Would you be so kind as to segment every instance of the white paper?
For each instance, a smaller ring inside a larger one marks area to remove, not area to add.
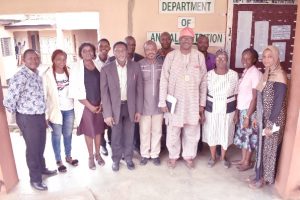
[[[272,131],[272,133],[279,131],[280,127],[281,126],[276,126],[276,124],[273,124]],[[263,129],[262,136],[263,136],[267,135],[265,133],[265,129]]]
[[[256,21],[255,23],[255,27],[254,44],[254,49],[258,52],[260,61],[262,59],[262,55],[263,51],[268,45],[268,41],[269,25],[269,21]]]
[[[279,54],[280,62],[284,62],[285,61],[286,49],[286,42],[273,42],[272,45],[275,46],[279,49]]]
[[[237,36],[236,49],[235,67],[238,68],[243,68],[241,61],[241,55],[244,49],[249,48],[250,46],[251,39],[252,19],[252,11],[239,11],[238,14]]]
[[[291,36],[291,25],[275,25],[277,26],[273,25],[275,26],[271,26],[271,40],[289,40]]]
[[[175,112],[176,102],[177,104],[177,99],[173,96],[168,94],[167,97],[167,99],[166,100],[172,104],[171,108],[172,109],[168,111],[172,114]]]

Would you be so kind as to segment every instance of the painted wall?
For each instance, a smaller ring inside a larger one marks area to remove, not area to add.
[[[159,0],[136,0],[133,7],[132,20],[133,20],[132,35],[136,37],[137,43],[137,51],[143,53],[142,47],[147,38],[146,37],[147,31],[156,32],[161,32],[165,31],[172,32],[177,32],[181,29],[178,28],[178,17],[195,17],[195,25],[194,32],[221,32],[225,33],[226,27],[226,23],[227,1],[221,0],[215,0],[214,13],[204,14],[188,14],[184,13],[162,14],[159,13]],[[210,51],[214,51],[215,47],[208,50]]]
[[[9,4],[2,4],[0,8],[0,14],[15,14],[38,13],[71,12],[79,12],[90,11],[99,12],[100,29],[98,37],[107,37],[111,42],[111,44],[119,40],[123,40],[126,35],[133,35],[137,40],[137,52],[143,53],[142,45],[146,40],[146,35],[147,31],[163,31],[176,32],[180,29],[177,28],[177,19],[179,16],[188,17],[195,17],[195,31],[216,32],[225,32],[226,26],[227,1],[215,1],[214,13],[206,14],[159,14],[159,0],[89,0],[88,3],[77,0],[67,0],[63,1],[57,0],[47,1],[33,0],[29,0],[25,3],[21,0],[11,0]],[[212,48],[213,52],[216,48]]]

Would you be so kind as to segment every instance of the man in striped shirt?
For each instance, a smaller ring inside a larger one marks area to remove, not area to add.
[[[194,33],[192,29],[188,27],[181,30],[179,39],[180,43],[180,49],[168,53],[164,62],[162,70],[160,83],[159,106],[165,114],[167,129],[167,146],[169,153],[169,159],[168,163],[169,167],[174,168],[176,165],[176,160],[180,157],[181,145],[182,147],[182,158],[186,161],[186,165],[190,168],[194,168],[194,159],[196,156],[198,143],[200,136],[200,125],[199,121],[204,119],[204,109],[206,101],[207,85],[207,72],[205,63],[205,59],[202,53],[192,48],[194,37]],[[167,95],[174,96],[177,101],[174,113],[169,113],[166,104]]]

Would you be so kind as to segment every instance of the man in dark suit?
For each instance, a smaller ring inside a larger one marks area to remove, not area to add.
[[[128,52],[127,44],[123,42],[118,42],[114,44],[113,50],[116,60],[103,67],[101,71],[101,96],[103,108],[103,114],[105,123],[112,128],[112,141],[111,145],[112,149],[112,157],[113,163],[112,167],[113,171],[118,171],[120,161],[123,155],[129,170],[133,170],[135,167],[132,160],[133,152],[134,122],[139,122],[143,106],[143,86],[141,69],[138,63],[134,62],[127,58]]]

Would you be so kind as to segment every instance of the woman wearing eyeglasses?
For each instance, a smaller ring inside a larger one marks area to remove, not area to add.
[[[207,143],[210,147],[211,157],[208,162],[208,167],[213,167],[217,161],[216,156],[216,146],[221,144],[221,160],[225,168],[230,168],[230,163],[226,157],[226,153],[228,146],[233,143],[233,139],[235,128],[235,124],[237,121],[236,99],[238,82],[238,74],[234,71],[228,68],[228,54],[222,48],[216,52],[216,68],[208,72],[207,79],[207,84],[208,88],[207,93],[207,98],[205,110],[205,122],[203,126],[203,141]]]

